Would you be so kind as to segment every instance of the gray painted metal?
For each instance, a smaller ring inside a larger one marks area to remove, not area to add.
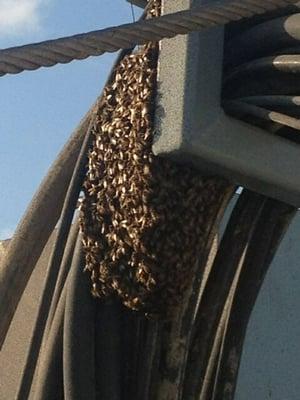
[[[126,0],[127,2],[132,3],[132,4],[142,8],[145,8],[147,4],[147,1],[145,0]]]
[[[156,155],[171,157],[180,162],[190,162],[206,174],[218,174],[238,184],[281,201],[300,207],[300,146],[247,124],[226,116],[221,107],[221,87],[224,31],[221,26],[205,32],[194,32],[186,36],[181,36],[161,42],[158,75],[158,94],[156,120],[156,136],[153,150]],[[163,13],[167,14],[188,8],[192,5],[199,6],[208,0],[163,0]]]

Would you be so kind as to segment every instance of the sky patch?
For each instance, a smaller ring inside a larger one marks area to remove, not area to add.
[[[45,2],[44,0],[0,0],[0,34],[7,36],[18,36],[38,31],[40,27],[42,7]]]

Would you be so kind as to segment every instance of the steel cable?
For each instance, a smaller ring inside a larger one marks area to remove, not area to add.
[[[91,133],[94,123],[94,116],[90,122],[90,126],[82,145],[69,186],[63,206],[61,220],[58,230],[53,250],[49,261],[43,293],[39,306],[38,313],[30,343],[20,384],[18,390],[17,399],[22,400],[28,398],[43,336],[53,293],[55,289],[56,282],[65,246],[72,221],[74,212],[81,188],[85,172],[87,152],[90,142]]]
[[[155,321],[147,320],[148,321],[143,321],[145,326],[145,331],[146,331],[144,339],[141,344],[143,348],[140,354],[139,374],[138,379],[136,383],[136,399],[139,400],[152,399],[154,395],[155,388],[153,382],[157,382],[158,371],[159,369],[159,364],[161,328],[161,324],[159,321]]]
[[[58,220],[76,161],[85,136],[91,121],[91,119],[101,102],[103,93],[101,94],[80,122],[80,123],[52,165],[28,207],[11,241],[5,257],[1,262],[0,275],[0,350],[4,341],[12,319],[18,304],[37,261],[51,234]],[[107,80],[106,86],[112,78],[114,69],[125,56],[130,53],[132,49],[127,49],[120,52],[117,57],[111,72]],[[144,18],[145,14],[140,17]]]
[[[289,109],[294,108],[299,108],[300,104],[300,96],[289,96],[281,95],[283,96],[277,95],[274,96],[252,96],[241,98],[238,100],[240,101],[251,104],[257,105],[263,107],[276,107],[285,109],[285,108]]]
[[[122,323],[122,329],[124,333],[122,336],[122,345],[123,349],[122,354],[122,376],[123,374],[122,387],[125,394],[130,398],[140,399],[138,396],[138,390],[139,382],[142,378],[142,370],[140,366],[143,356],[148,356],[143,353],[143,348],[145,345],[145,330],[146,322],[142,315],[134,314],[127,310],[124,310],[124,317]]]
[[[282,113],[277,112],[254,105],[245,103],[241,101],[229,101],[223,103],[224,106],[227,112],[233,113],[236,117],[238,114],[240,118],[246,115],[257,117],[261,119],[292,128],[300,132],[300,120]]]
[[[229,85],[234,80],[247,78],[248,76],[252,77],[258,74],[269,74],[274,73],[278,75],[279,72],[285,73],[300,74],[300,56],[293,54],[285,54],[283,55],[259,58],[241,65],[231,71],[225,78],[224,85]]]
[[[65,284],[56,308],[53,320],[45,346],[41,353],[38,367],[36,385],[34,393],[34,400],[63,400],[63,374],[62,363],[63,341],[64,320],[66,296],[66,288],[67,284]]]
[[[228,35],[228,41],[225,47],[224,63],[223,104],[226,112],[235,117],[257,125],[293,141],[299,142],[295,130],[300,131],[300,112],[298,94],[300,90],[299,76],[300,72],[299,44],[300,40],[300,13],[268,20],[245,29],[231,37],[230,29]],[[263,34],[264,40],[260,40]]]
[[[245,29],[234,35],[229,37],[225,43],[224,58],[225,70],[230,72],[234,67],[258,58],[263,57],[270,56],[275,53],[282,52],[283,49],[292,48],[299,45],[300,35],[300,13],[294,13],[294,14],[268,20],[261,23],[257,23],[249,28]]]
[[[61,295],[63,289],[70,269],[73,257],[75,247],[79,230],[79,223],[77,219],[72,226],[70,230],[64,252],[63,258],[59,270],[55,287],[51,301],[51,305],[49,311],[45,328],[44,338],[46,341],[49,332],[51,328],[52,323]]]
[[[183,390],[183,399],[188,398],[194,399],[200,394],[209,360],[212,349],[213,351],[214,340],[219,324],[235,275],[238,266],[242,261],[244,257],[247,244],[253,233],[253,231],[265,201],[264,196],[249,192],[246,192],[241,195],[235,208],[234,209],[224,235],[206,284],[203,293],[193,329],[191,343],[189,351],[188,363]]]
[[[152,41],[158,41],[165,38],[170,38],[178,35],[222,25],[261,14],[297,3],[297,0],[264,0],[264,2],[257,0],[223,0],[214,2],[210,5],[205,5],[172,14],[164,15],[158,18],[118,26],[48,41],[0,50],[0,76],[7,74],[16,74],[26,70],[35,70],[43,66],[49,67],[59,63],[67,63],[73,60],[77,60],[100,55],[106,52],[114,52],[120,49],[131,48]]]
[[[90,137],[89,133],[94,124],[95,112],[101,103],[102,97],[101,94],[91,109],[86,115],[76,132],[76,141],[79,134],[82,139],[78,150],[77,159],[68,175],[72,176],[64,202],[60,225],[58,229],[55,245],[51,259],[49,261],[50,266],[49,279],[46,277],[47,285],[44,291],[43,299],[39,307],[39,313],[36,322],[31,342],[21,380],[16,397],[22,399],[28,398],[39,354],[49,362],[49,366],[56,362],[49,353],[49,349],[48,342],[53,332],[54,317],[59,306],[62,291],[70,265],[73,254],[74,244],[78,230],[78,226],[75,221],[70,233],[68,227],[72,220],[74,211],[81,188],[81,183],[82,175],[86,165],[85,159]],[[42,370],[42,378],[36,393],[43,393],[45,387],[43,382],[47,382],[52,377],[44,370]],[[132,50],[128,49],[120,52],[116,60],[115,66]],[[107,80],[107,84],[112,79],[114,67]],[[40,224],[35,229],[41,229]],[[37,235],[35,242],[40,238]],[[71,143],[75,141],[73,137]],[[47,311],[50,307],[49,315]],[[56,370],[51,367],[51,371]],[[50,192],[49,198],[52,199]],[[36,372],[39,373],[40,369]],[[67,240],[67,246],[65,246]]]
[[[215,400],[232,400],[234,396],[243,345],[246,334],[249,319],[266,274],[277,249],[297,210],[293,207],[275,200],[268,199],[265,205],[248,248],[246,256],[238,278],[237,286],[235,291],[227,325],[224,334],[223,344],[220,356],[220,361],[216,375],[214,389],[214,395],[208,399]]]
[[[210,216],[205,225],[205,238],[203,241],[203,246],[197,247],[198,257],[198,262],[194,265],[189,267],[194,269],[194,278],[182,304],[178,310],[175,318],[169,323],[162,325],[161,336],[162,346],[164,349],[164,366],[163,373],[158,382],[156,396],[159,398],[170,398],[179,400],[187,398],[183,392],[183,383],[186,372],[189,368],[189,363],[188,354],[192,340],[192,334],[196,321],[196,317],[203,292],[203,282],[206,272],[204,267],[211,263],[210,256],[211,251],[221,219],[224,214],[229,202],[235,191],[234,186],[228,185],[219,194],[218,201],[213,202],[206,212]],[[192,372],[198,376],[196,369]]]
[[[78,155],[93,111],[89,111],[62,150],[57,158],[53,163],[47,174],[34,196],[16,230],[3,260],[1,259],[0,276],[0,350],[4,341],[12,319],[19,302],[36,264],[59,218],[67,190]]]
[[[236,276],[235,277],[232,286],[228,295],[224,309],[214,338],[213,346],[210,354],[206,369],[202,387],[201,386],[200,400],[212,400],[215,378],[217,371],[218,366],[218,362],[221,356],[220,356],[225,333],[228,320],[230,314],[231,306],[236,285]],[[236,275],[239,275],[240,268],[238,268]]]
[[[273,257],[290,223],[296,212],[296,208],[268,198],[261,213],[259,219],[249,243],[245,243],[245,250],[246,254],[236,271],[236,275],[228,296],[214,341],[214,347],[209,359],[209,367],[206,371],[204,382],[201,389],[200,400],[233,400],[241,355],[248,322],[254,305],[262,284],[263,278],[269,267]],[[231,258],[229,253],[225,263],[231,264]]]
[[[95,326],[96,304],[90,293],[88,276],[83,274],[84,259],[83,254],[80,234],[79,233],[77,241],[67,286],[66,301],[64,317],[63,346],[63,376],[64,394],[63,398],[66,400],[82,400],[87,399],[92,400],[96,400],[96,387],[95,380],[96,376],[95,361]]]
[[[95,354],[96,362],[95,366],[96,372],[96,385],[97,399],[108,400],[120,400],[122,397],[122,391],[125,392],[123,384],[123,378],[128,369],[128,363],[124,363],[123,353],[127,351],[130,346],[129,342],[123,344],[123,339],[127,332],[127,327],[122,326],[123,310],[118,301],[112,301],[104,302],[94,299],[96,304],[95,333]]]
[[[298,118],[300,114],[298,94],[300,89],[299,82],[299,51],[300,32],[299,28],[300,14],[273,19],[248,27],[240,27],[242,31],[230,38],[231,33],[227,32],[229,39],[225,48],[223,103],[226,112],[251,124],[260,126],[269,131],[299,143],[298,135],[294,132],[300,129],[300,123]],[[231,289],[233,301],[227,314],[227,319],[223,327],[222,347],[219,339],[219,346],[214,355],[214,369],[206,383],[206,391],[200,400],[232,400],[234,396],[243,344],[249,319],[265,275],[283,236],[297,210],[295,208],[268,198],[265,204],[251,240],[249,243],[246,255],[237,277],[237,286]]]

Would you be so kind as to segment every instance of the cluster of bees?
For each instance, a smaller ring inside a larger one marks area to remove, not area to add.
[[[191,278],[199,250],[206,234],[206,222],[209,218],[209,205],[217,200],[224,187],[224,182],[211,178],[204,178],[191,167],[177,164],[167,159],[155,157],[152,152],[158,49],[157,45],[152,43],[142,47],[132,54],[125,57],[116,68],[112,82],[104,89],[104,96],[98,111],[97,120],[93,133],[93,143],[89,152],[87,173],[83,187],[84,197],[81,206],[81,227],[85,257],[86,270],[90,272],[93,295],[102,298],[115,295],[129,308],[142,311],[147,315],[168,315],[179,304]],[[151,14],[157,15],[158,1],[155,1]]]

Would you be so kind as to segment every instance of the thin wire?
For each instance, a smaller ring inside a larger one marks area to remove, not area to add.
[[[131,10],[133,22],[136,22],[135,15],[134,7],[133,6],[132,1],[130,1]]]
[[[120,49],[132,48],[137,45],[172,37],[178,35],[224,25],[230,22],[248,18],[287,6],[287,5],[297,3],[298,0],[266,0],[262,2],[257,0],[220,0],[208,5],[203,5],[187,10],[165,15],[160,17],[96,31],[48,41],[0,50],[0,76],[7,74],[16,74],[26,70],[35,70],[43,66],[48,67],[61,63],[68,63],[76,59],[84,59],[90,56],[98,56],[106,52],[114,52]]]

